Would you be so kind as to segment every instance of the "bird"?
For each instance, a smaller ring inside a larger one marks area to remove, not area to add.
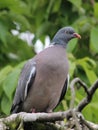
[[[44,112],[48,113],[53,112],[53,111],[59,104],[63,99],[66,93],[68,87],[69,77],[69,65],[66,51],[67,45],[71,39],[76,38],[81,38],[81,36],[77,33],[75,31],[72,27],[68,26],[67,27],[63,27],[57,31],[52,40],[50,45],[46,48],[37,54],[32,58],[27,61],[22,70],[19,78],[18,83],[15,94],[10,112],[13,114],[14,113],[25,112],[29,113]]]

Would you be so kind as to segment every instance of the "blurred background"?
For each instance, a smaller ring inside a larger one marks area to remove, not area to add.
[[[69,60],[70,68],[70,82],[73,78],[78,77],[82,80],[90,87],[96,80],[98,76],[98,1],[96,0],[38,0],[0,0],[0,115],[6,114],[7,115],[9,114],[12,101],[17,84],[19,75],[23,66],[28,59],[33,57],[37,53],[43,49],[48,46],[57,30],[65,26],[71,26],[81,35],[82,39],[79,40],[75,39],[70,42],[67,48],[67,52]],[[94,122],[98,122],[98,92],[97,90],[92,101],[83,111],[85,118],[89,120]],[[59,111],[67,110],[69,106],[69,103],[71,99],[71,94],[69,89],[65,97],[65,98],[56,110]],[[76,89],[75,107],[80,101],[86,95],[83,89]]]

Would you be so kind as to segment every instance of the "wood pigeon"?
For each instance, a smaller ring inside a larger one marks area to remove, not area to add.
[[[81,38],[81,36],[79,34],[75,33],[74,29],[71,27],[63,27],[57,32],[52,41],[50,46],[45,49],[39,53],[33,58],[27,61],[23,68],[19,79],[18,86],[16,89],[15,98],[14,96],[13,104],[11,109],[11,113],[26,112],[30,113],[33,112],[52,112],[54,109],[61,101],[63,99],[67,89],[68,83],[68,76],[69,68],[68,61],[66,53],[66,47],[69,41],[70,40],[74,38]]]

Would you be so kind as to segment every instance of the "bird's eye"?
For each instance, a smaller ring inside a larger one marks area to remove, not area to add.
[[[73,34],[73,31],[70,31],[70,34]]]
[[[69,32],[67,31],[64,32],[67,34],[69,34]]]

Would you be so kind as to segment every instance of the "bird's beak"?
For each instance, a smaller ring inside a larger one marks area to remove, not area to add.
[[[74,37],[77,38],[81,39],[81,36],[77,33],[73,33]]]

